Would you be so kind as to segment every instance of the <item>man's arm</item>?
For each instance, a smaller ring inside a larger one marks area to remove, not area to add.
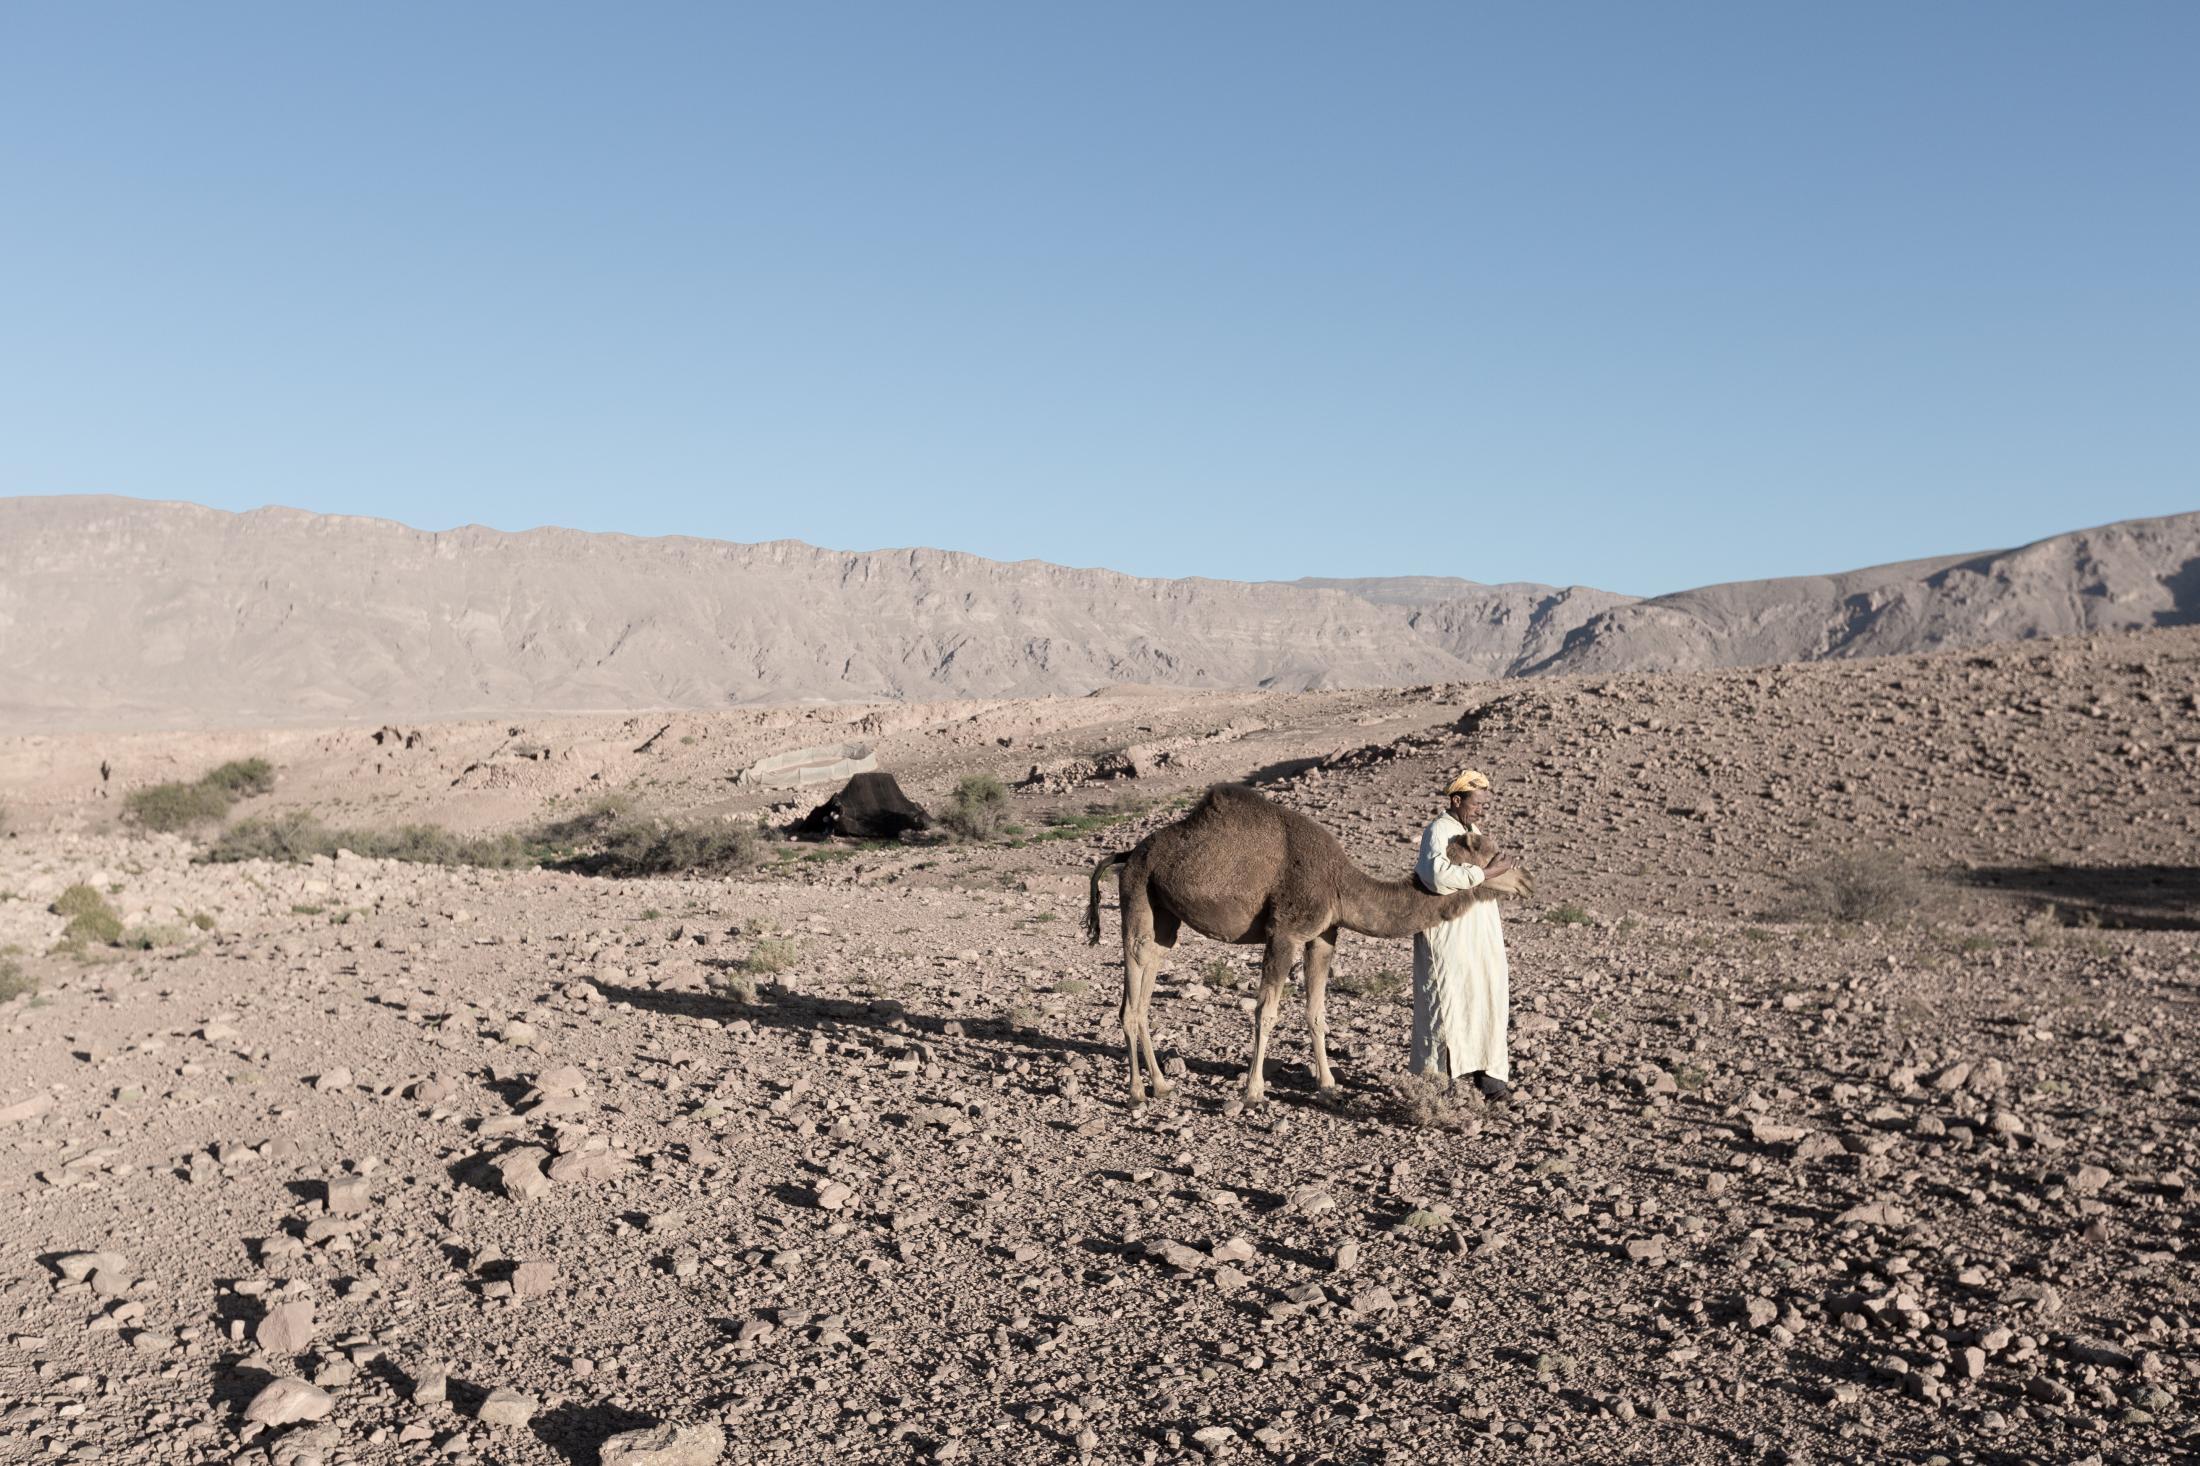
[[[1441,820],[1432,824],[1425,833],[1417,866],[1417,877],[1424,888],[1440,895],[1472,888],[1482,883],[1485,873],[1481,866],[1452,860],[1444,827],[1451,822]]]

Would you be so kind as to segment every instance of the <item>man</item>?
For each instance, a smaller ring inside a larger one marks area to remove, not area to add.
[[[1461,916],[1414,937],[1414,1016],[1410,1064],[1412,1071],[1451,1079],[1471,1078],[1485,1097],[1500,1101],[1510,1098],[1507,1038],[1509,977],[1497,900],[1477,901]],[[1445,809],[1424,831],[1415,878],[1426,889],[1440,895],[1471,888],[1515,866],[1477,826],[1489,804],[1490,780],[1477,770],[1465,770],[1444,789]]]

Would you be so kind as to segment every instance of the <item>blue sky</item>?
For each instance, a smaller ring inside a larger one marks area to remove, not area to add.
[[[382,515],[424,527],[549,525],[868,548],[922,544],[1162,575],[1438,574],[1590,584],[1639,593],[2002,545],[2105,520],[2200,507],[2200,7],[2189,3],[1379,4],[291,5],[18,3],[0,9],[0,494],[94,492]]]

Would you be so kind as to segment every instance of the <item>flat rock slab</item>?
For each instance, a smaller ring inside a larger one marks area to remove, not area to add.
[[[663,1426],[621,1433],[606,1440],[600,1448],[601,1466],[713,1466],[723,1455],[725,1442],[722,1430],[717,1425]]]

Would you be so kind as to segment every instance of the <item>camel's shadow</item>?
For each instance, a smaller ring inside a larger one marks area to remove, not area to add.
[[[654,988],[597,981],[596,986],[607,1000],[624,1003],[640,1011],[676,1017],[704,1017],[720,1022],[744,1020],[753,1027],[835,1037],[849,1030],[927,1037],[942,1037],[950,1023],[959,1024],[961,1038],[993,1047],[1021,1050],[1036,1057],[1086,1056],[1120,1066],[1126,1057],[1122,1044],[1046,1033],[1002,1018],[952,1018],[915,1012],[893,999],[857,999],[789,992],[775,999],[750,1003],[691,989]],[[1302,1065],[1281,1066],[1272,1059],[1268,1082],[1270,1101],[1332,1113],[1375,1106],[1364,1118],[1386,1119],[1388,1097],[1376,1078],[1340,1070],[1341,1090],[1322,1092]],[[1187,1074],[1214,1082],[1215,1089],[1188,1092],[1181,1086],[1169,1100],[1150,1102],[1145,1109],[1162,1111],[1188,1101],[1216,1111],[1228,1106],[1244,1076],[1243,1064],[1179,1054]]]

